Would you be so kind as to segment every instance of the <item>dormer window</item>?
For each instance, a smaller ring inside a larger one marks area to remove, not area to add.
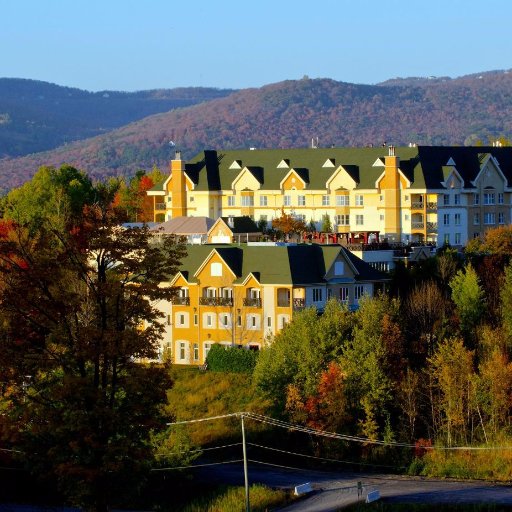
[[[290,163],[289,159],[282,159],[277,166],[277,168],[289,168],[290,164]]]

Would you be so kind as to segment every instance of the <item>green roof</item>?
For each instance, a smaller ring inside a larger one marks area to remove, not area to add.
[[[215,249],[237,277],[234,283],[242,283],[252,272],[261,284],[305,285],[325,282],[325,276],[340,252],[348,259],[358,272],[356,281],[375,281],[386,280],[385,276],[368,265],[340,245],[331,245],[305,244],[276,246],[262,246],[218,244],[188,245],[188,254],[184,259],[180,268],[181,273],[188,276],[188,282],[196,282],[194,275],[211,252]]]

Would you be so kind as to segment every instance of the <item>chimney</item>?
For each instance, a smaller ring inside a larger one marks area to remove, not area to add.
[[[175,151],[175,158],[171,162],[170,168],[171,174],[172,211],[172,218],[179,217],[187,215],[187,195],[185,169],[185,162],[181,160],[181,151]]]

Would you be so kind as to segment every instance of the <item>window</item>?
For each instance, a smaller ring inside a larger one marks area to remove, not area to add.
[[[342,214],[338,215],[335,215],[334,220],[335,218],[335,224],[344,226],[348,226],[349,224],[349,215],[347,214]]]
[[[459,213],[455,213],[457,214],[454,214],[454,222],[455,226],[460,226],[461,222],[461,215]]]
[[[349,206],[350,204],[350,200],[348,195],[339,195],[337,196],[336,197],[336,206]]]
[[[473,238],[479,238],[480,235],[479,232],[475,232],[473,235]]]
[[[260,319],[259,315],[252,314],[248,314],[250,315],[247,315],[247,329],[252,330],[254,330],[259,329]]]
[[[265,222],[267,222],[268,218],[268,216],[266,215],[260,215],[260,221]]]
[[[328,195],[323,195],[322,198],[322,206],[329,206],[330,204],[330,196]]]
[[[380,221],[384,221],[385,219],[384,214],[381,214],[380,217]]]
[[[193,357],[194,361],[198,361],[199,359],[199,347],[198,343],[194,343],[193,346]]]
[[[197,326],[198,324],[198,314],[194,314],[194,326]]]
[[[272,327],[272,317],[268,316],[270,317],[267,317],[267,327],[270,328]]]
[[[237,325],[238,327],[242,327],[242,317],[243,316],[239,315],[237,317]]]
[[[450,196],[448,194],[444,194],[443,199],[443,204],[446,206],[450,205]]]
[[[449,226],[450,224],[450,214],[444,214],[443,217],[443,223],[445,226]]]
[[[313,288],[312,292],[313,294],[313,302],[321,302],[323,299],[323,292],[322,288]]]
[[[185,360],[186,358],[186,342],[180,342],[179,345],[179,356],[180,360]]]
[[[405,221],[408,221],[409,219],[409,215],[407,214],[405,214]]]
[[[340,261],[336,261],[334,267],[334,273],[336,276],[340,276],[344,274],[344,263]]]
[[[221,297],[224,298],[230,299],[233,298],[233,289],[231,288],[223,288],[219,291],[221,291]]]
[[[358,206],[363,206],[364,204],[364,196],[362,195],[356,195],[355,198],[355,205]]]
[[[299,195],[297,199],[298,199],[298,206],[305,206],[306,204],[306,199],[304,195]]]
[[[449,245],[450,243],[450,236],[447,232],[445,235],[444,233],[444,245]]]
[[[364,293],[364,286],[362,285],[355,285],[354,288],[354,297],[356,301],[357,301],[361,299]]]
[[[484,225],[494,225],[495,223],[495,213],[490,212],[486,212],[485,214],[484,212]]]
[[[167,316],[167,325],[171,325],[171,316],[169,313]]]
[[[206,313],[204,316],[204,320],[203,322],[206,327],[214,328],[215,324],[214,326],[215,321],[214,319],[214,315],[210,313]]]
[[[289,195],[285,195],[283,199],[283,202],[284,206],[291,206],[291,196]]]
[[[289,319],[288,315],[279,315],[278,320],[279,329],[284,329],[287,324],[289,320]]]
[[[212,263],[211,266],[211,276],[215,276],[220,277],[222,276],[222,264],[220,263]]]
[[[461,245],[461,233],[455,233],[454,240],[455,245]]]
[[[504,214],[503,212],[499,212],[498,215],[498,224],[503,224],[505,223],[504,218]]]
[[[480,223],[480,214],[478,213],[474,213],[473,224],[475,225],[479,225]]]
[[[251,195],[245,195],[241,197],[241,206],[244,207],[250,207],[254,206],[254,197]]]
[[[268,197],[266,195],[262,195],[261,197],[260,195],[260,206],[266,207],[268,204]]]
[[[180,326],[184,326],[185,324],[185,314],[178,314],[178,325]]]
[[[356,225],[360,226],[364,224],[364,216],[359,214],[355,216],[356,218]]]
[[[219,322],[222,327],[226,327],[225,328],[230,326],[230,317],[229,315],[225,313],[221,313],[220,315],[219,313]]]
[[[479,202],[480,197],[478,193],[474,193],[473,196],[473,204],[478,206]]]
[[[231,207],[236,205],[236,196],[228,196],[228,206],[230,206]]]
[[[339,291],[339,295],[340,301],[344,302],[348,302],[349,294],[349,288],[347,287],[341,287]]]
[[[455,194],[454,195],[454,204],[456,205],[460,205],[461,203],[461,198],[459,193]]]
[[[304,214],[295,214],[295,219],[298,221],[304,222],[305,224],[306,219],[306,215]]]
[[[210,288],[206,288],[206,297],[209,298],[215,298],[216,296],[216,289],[212,287],[208,287]]]
[[[484,199],[483,204],[486,205],[491,205],[495,204],[495,193],[487,192],[485,193],[484,194]]]
[[[204,345],[204,351],[203,349],[204,356],[205,361],[206,359],[208,354],[213,344],[212,342],[206,342],[202,345]]]
[[[504,194],[502,193],[498,193],[498,204],[504,204]]]

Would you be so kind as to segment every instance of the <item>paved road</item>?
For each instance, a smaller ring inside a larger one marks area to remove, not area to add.
[[[342,507],[365,499],[368,492],[377,489],[382,497],[389,501],[408,503],[491,503],[512,505],[512,486],[471,481],[459,482],[455,481],[384,475],[349,473],[330,473],[315,471],[290,470],[253,464],[249,464],[249,483],[260,483],[275,487],[290,488],[309,481],[315,490],[311,495],[282,509],[282,512],[325,512],[338,510]],[[241,463],[194,470],[198,477],[234,485],[243,485],[243,468]],[[358,498],[357,482],[362,482],[363,490],[362,496]]]

